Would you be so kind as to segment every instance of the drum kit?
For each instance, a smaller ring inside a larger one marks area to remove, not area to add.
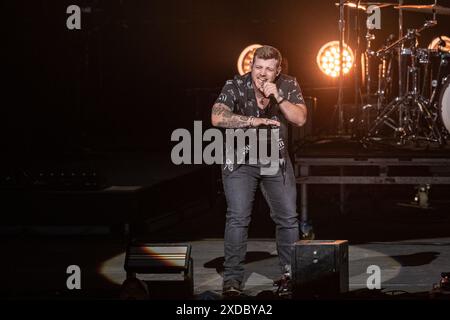
[[[365,51],[361,53],[361,78],[362,84],[360,88],[362,102],[358,121],[355,121],[362,136],[361,141],[366,145],[372,142],[387,142],[399,145],[419,144],[423,143],[444,146],[450,136],[450,38],[443,36],[438,36],[425,48],[419,47],[419,39],[424,31],[433,29],[438,23],[438,16],[450,16],[450,8],[438,5],[436,0],[432,5],[406,5],[395,3],[388,3],[360,2],[356,3],[344,2],[347,7],[365,10],[371,6],[400,10],[401,16],[403,11],[419,12],[426,14],[432,14],[432,20],[427,20],[421,27],[408,29],[404,34],[400,22],[399,38],[395,40],[394,35],[390,35],[383,46],[377,50],[372,49],[375,37],[374,32],[367,26]]]

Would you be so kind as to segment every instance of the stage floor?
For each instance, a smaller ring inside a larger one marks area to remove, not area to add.
[[[125,280],[124,261],[125,242],[105,236],[66,236],[57,238],[53,237],[15,238],[10,242],[2,241],[1,248],[4,258],[0,268],[1,293],[3,299],[12,299],[34,298],[41,299],[118,299],[121,283]],[[382,292],[389,294],[430,292],[434,283],[439,281],[441,272],[449,271],[450,259],[450,238],[438,238],[434,239],[412,239],[404,241],[374,242],[350,245],[349,250],[349,275],[351,292],[363,291],[366,297],[370,297],[366,284],[368,277],[367,268],[372,265],[378,265],[381,270]],[[192,255],[194,262],[194,290],[196,299],[220,299],[222,281],[223,239],[203,239],[189,242],[192,246]],[[256,297],[262,293],[273,290],[273,280],[278,278],[278,260],[273,239],[250,239],[248,247],[245,293],[248,297]],[[81,290],[67,290],[66,281],[69,276],[66,272],[68,265],[78,265],[81,269]],[[179,281],[179,275],[158,275],[146,276],[145,280]],[[176,284],[173,290],[176,298]],[[150,285],[150,293],[154,289]]]

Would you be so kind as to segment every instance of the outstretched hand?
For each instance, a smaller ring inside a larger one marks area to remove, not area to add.
[[[258,127],[263,125],[267,125],[280,126],[280,122],[278,121],[266,118],[254,118],[253,121],[253,127]]]

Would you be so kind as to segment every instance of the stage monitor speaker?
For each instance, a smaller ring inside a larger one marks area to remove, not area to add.
[[[292,270],[293,298],[300,298],[305,297],[318,298],[335,297],[342,293],[348,292],[349,286],[348,245],[348,241],[344,240],[302,240],[295,243],[292,255]]]

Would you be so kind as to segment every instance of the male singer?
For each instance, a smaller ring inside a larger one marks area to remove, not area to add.
[[[212,109],[211,119],[213,126],[224,128],[256,128],[262,130],[279,126],[279,164],[276,174],[264,175],[261,170],[262,163],[254,164],[245,163],[240,165],[227,163],[222,171],[223,185],[227,203],[226,222],[224,240],[224,252],[225,256],[223,280],[223,296],[236,296],[242,294],[244,273],[244,264],[247,247],[248,228],[250,221],[255,192],[259,185],[270,208],[270,215],[276,225],[276,233],[277,249],[283,277],[290,274],[291,252],[294,243],[299,239],[299,224],[296,209],[296,183],[292,166],[287,153],[288,129],[288,122],[298,126],[305,125],[307,110],[300,88],[295,78],[281,73],[282,56],[276,48],[266,45],[256,49],[250,72],[242,76],[237,76],[226,82]]]

